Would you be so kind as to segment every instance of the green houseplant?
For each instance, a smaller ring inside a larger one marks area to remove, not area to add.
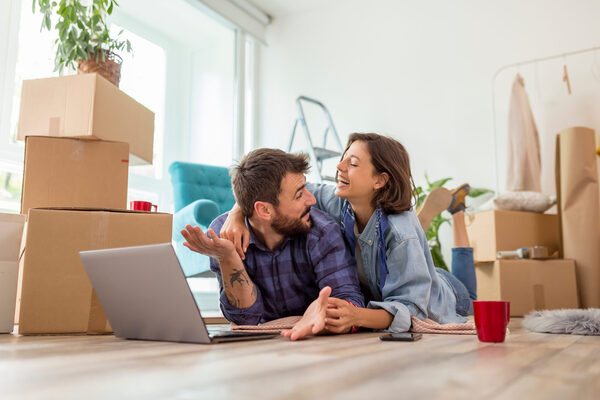
[[[32,11],[36,12],[36,5],[43,16],[41,30],[55,30],[58,35],[55,41],[57,48],[55,60],[55,70],[61,72],[67,68],[75,69],[76,65],[79,73],[98,72],[118,87],[121,59],[116,52],[124,51],[131,52],[131,45],[129,40],[119,40],[122,30],[117,37],[111,37],[106,19],[118,4],[115,0],[33,0]],[[53,18],[56,22],[53,27]]]
[[[439,237],[439,230],[442,225],[446,223],[451,224],[451,219],[444,217],[441,213],[433,218],[428,230],[425,232],[428,242],[433,260],[435,266],[441,268],[448,270],[448,268],[442,254],[442,249]],[[442,187],[453,178],[445,178],[430,182],[428,175],[425,172],[425,179],[428,187],[416,186],[415,189],[416,205],[415,209],[419,209],[419,208],[429,193],[436,188]],[[473,198],[478,197],[486,193],[492,193],[492,190],[480,188],[471,188],[468,196]]]

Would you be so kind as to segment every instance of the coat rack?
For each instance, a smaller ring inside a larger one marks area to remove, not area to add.
[[[495,185],[496,194],[500,192],[500,187],[498,169],[499,171],[497,148],[498,150],[498,141],[496,125],[495,83],[499,74],[505,70],[511,68],[519,68],[520,66],[542,62],[555,59],[563,58],[565,61],[563,68],[563,75],[562,79],[566,83],[568,94],[571,94],[571,88],[570,81],[566,65],[566,57],[600,50],[600,46],[590,48],[568,52],[558,54],[509,64],[500,67],[494,74],[492,80],[492,92],[493,124],[494,146],[494,159]]]

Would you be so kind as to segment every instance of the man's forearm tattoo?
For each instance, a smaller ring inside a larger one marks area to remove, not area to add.
[[[237,270],[233,270],[235,271],[230,274],[230,283],[233,288],[235,282],[239,283],[241,285],[245,284],[248,285],[250,284],[248,277],[246,273],[245,269],[239,269]]]
[[[242,291],[244,286],[251,286],[251,294],[250,292],[251,302],[254,303],[258,296],[257,289],[256,285],[251,281],[245,269],[234,269],[234,271],[229,274],[229,285],[226,280],[224,283],[225,293],[229,301],[234,307],[239,308],[246,308],[242,306],[243,301],[237,294],[233,292],[235,282],[239,284]],[[247,304],[247,301],[243,302]]]

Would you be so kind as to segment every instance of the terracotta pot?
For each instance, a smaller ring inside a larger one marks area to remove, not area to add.
[[[105,59],[103,62],[101,56],[92,55],[86,60],[79,60],[77,72],[78,74],[89,73],[98,73],[119,88],[121,65],[122,61],[121,57],[113,53],[106,52]],[[97,57],[99,61],[96,61]]]

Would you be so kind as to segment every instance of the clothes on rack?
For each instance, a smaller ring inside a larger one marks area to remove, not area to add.
[[[541,160],[539,136],[527,94],[525,90],[523,78],[517,74],[513,83],[509,111],[508,136],[508,165],[506,187],[506,191],[541,191]]]

